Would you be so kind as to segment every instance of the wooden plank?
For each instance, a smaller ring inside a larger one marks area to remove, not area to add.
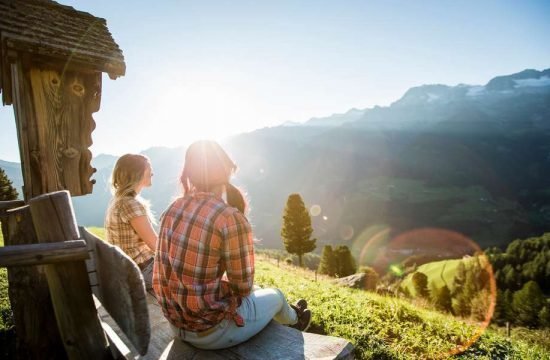
[[[0,267],[39,265],[63,262],[84,260],[89,257],[85,241],[81,240],[67,241],[45,244],[14,245],[8,247],[0,248]]]
[[[23,190],[24,199],[27,201],[35,194],[41,194],[43,186],[40,173],[40,157],[37,147],[37,135],[35,131],[35,124],[33,103],[30,94],[30,88],[27,77],[25,73],[22,58],[18,58],[17,61],[11,64],[12,85],[14,109],[19,147],[21,162],[22,160],[22,171],[24,183]]]
[[[82,148],[80,162],[80,177],[82,194],[92,193],[95,180],[90,180],[91,176],[96,172],[96,169],[91,167],[92,154],[89,149],[93,143],[92,137],[91,135],[96,126],[92,113],[99,112],[101,101],[102,74],[99,72],[94,74],[89,74],[85,76],[85,81],[87,92],[87,96],[84,105],[83,117],[81,125],[80,138],[80,143]]]
[[[41,193],[46,193],[63,189],[60,177],[61,169],[60,148],[62,141],[60,132],[62,128],[63,105],[61,92],[62,80],[60,76],[57,72],[49,70],[40,70],[36,68],[29,68],[30,86],[34,107],[35,117],[35,122],[38,136],[37,143],[41,160],[39,165],[41,170],[41,180],[43,188]]]
[[[26,205],[25,204],[25,202],[21,200],[14,200],[10,201],[0,201],[0,216],[5,216],[7,210],[12,209]]]
[[[29,69],[33,102],[35,110],[39,152],[43,160],[41,166],[42,180],[45,184],[44,192],[48,192],[66,189],[70,191],[73,196],[77,196],[91,193],[93,184],[89,179],[94,171],[90,164],[92,157],[88,148],[92,145],[91,132],[96,127],[91,114],[99,109],[101,86],[100,73],[84,74],[67,71],[61,72],[49,69],[33,68]]]
[[[150,340],[151,332],[145,288],[141,272],[135,263],[119,248],[106,243],[89,232],[84,228],[79,228],[88,245],[92,246],[98,284],[97,296],[103,307],[107,311],[140,354],[146,354]]]
[[[98,318],[92,298],[88,276],[84,261],[45,265],[47,279],[58,325],[68,357],[72,359],[106,359],[111,357],[107,342]],[[30,208],[38,239],[42,243],[47,243],[62,238],[70,240],[76,240],[80,238],[70,198],[68,191],[60,191],[36,197],[30,201]]]
[[[39,266],[21,266],[23,267],[8,268],[9,296],[17,333],[16,342],[17,359],[65,359],[67,356],[58,330],[46,277],[43,267]],[[32,221],[29,206],[25,206],[6,211],[6,217],[2,217],[2,229],[6,246],[14,246],[26,244],[33,244],[38,242]]]
[[[246,342],[230,348],[212,351],[198,349],[174,337],[173,333],[154,295],[148,294],[147,299],[152,333],[148,353],[139,359],[146,360],[155,360],[204,359],[221,360],[231,359],[250,360],[254,359],[271,360],[287,359],[291,360],[316,359],[335,359],[342,360],[353,359],[353,347],[347,340],[335,337],[300,332],[289,327],[281,325],[273,321],[261,332]],[[97,301],[98,312],[103,323],[109,324],[125,343],[129,344],[128,340],[105,310],[101,308],[101,303]],[[134,347],[130,347],[136,359],[137,357]]]

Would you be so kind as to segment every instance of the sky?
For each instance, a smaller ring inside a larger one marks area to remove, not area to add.
[[[222,139],[230,135],[276,125],[289,121],[304,122],[311,118],[346,112],[352,108],[365,109],[376,105],[387,106],[401,97],[411,87],[426,84],[485,84],[494,76],[511,74],[529,68],[542,70],[550,67],[550,1],[434,0],[415,1],[321,0],[223,1],[219,0],[203,1],[179,0],[163,1],[57,0],[61,3],[106,19],[108,28],[123,52],[127,68],[126,75],[113,81],[103,74],[101,110],[93,115],[96,123],[91,150],[94,156],[103,153],[118,155],[129,152],[138,152],[154,146],[178,147],[203,138]],[[0,107],[0,160],[19,161],[13,107]]]

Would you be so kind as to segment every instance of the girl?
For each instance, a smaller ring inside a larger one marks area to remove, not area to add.
[[[139,195],[142,189],[151,186],[152,170],[150,162],[146,156],[135,154],[127,154],[120,157],[116,163],[113,171],[111,180],[113,197],[107,211],[105,221],[106,237],[108,242],[121,248],[128,256],[134,260],[142,272],[147,290],[152,289],[152,274],[154,254],[158,237],[152,225],[152,218],[148,205]]]
[[[183,196],[175,200],[162,216],[153,277],[154,290],[165,316],[169,321],[176,336],[201,349],[219,349],[233,346],[245,341],[259,332],[273,319],[302,331],[306,330],[312,319],[305,300],[301,300],[294,306],[289,304],[279,289],[254,289],[254,253],[251,227],[244,214],[247,207],[241,192],[228,182],[237,167],[223,149],[214,141],[200,141],[192,144],[186,152],[185,163],[180,179],[184,190]],[[224,194],[227,199],[227,204],[223,199]]]

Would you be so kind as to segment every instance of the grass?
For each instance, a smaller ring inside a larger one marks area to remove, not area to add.
[[[428,278],[428,283],[436,285],[438,288],[447,285],[451,291],[453,288],[452,284],[459,264],[464,259],[451,259],[449,260],[435,261],[419,266],[416,271],[424,273]],[[404,278],[400,287],[408,289],[410,294],[415,294],[412,282],[412,275],[415,273],[411,273]]]
[[[13,358],[15,353],[15,330],[13,322],[13,317],[8,295],[8,285],[7,268],[0,268],[0,358]],[[2,232],[0,230],[0,246],[4,247],[4,241]]]
[[[257,262],[256,283],[262,286],[272,286],[281,289],[292,303],[299,298],[306,298],[313,313],[313,329],[318,332],[347,339],[355,345],[357,359],[431,359],[448,358],[452,353],[462,352],[453,357],[464,359],[550,359],[550,351],[536,341],[528,342],[519,338],[509,339],[493,330],[484,331],[477,324],[463,321],[435,312],[418,308],[401,299],[386,297],[359,290],[344,288],[336,285],[324,277],[318,277],[316,282],[314,272],[287,266],[281,263],[279,267],[266,259],[259,258]]]
[[[98,237],[102,239],[105,239],[105,229],[102,227],[86,227],[87,230],[92,233]]]
[[[313,313],[313,322],[312,331],[348,339],[355,346],[357,359],[432,359],[445,358],[455,351],[465,350],[460,354],[453,357],[463,359],[550,359],[549,331],[534,331],[526,329],[513,329],[511,338],[504,337],[502,329],[495,328],[482,332],[476,324],[460,321],[448,316],[415,307],[403,300],[378,295],[358,290],[345,288],[333,284],[330,278],[318,275],[316,280],[314,272],[286,265],[282,261],[279,266],[268,259],[258,256],[256,267],[256,283],[265,287],[271,286],[280,288],[292,303],[301,297],[306,298]],[[5,269],[0,269],[0,310],[11,312],[7,294],[7,277]],[[3,318],[0,327],[0,357],[6,353],[8,344],[7,331],[13,329],[10,320],[6,323]],[[104,238],[103,228],[88,228],[98,236]],[[480,336],[469,348],[466,344]],[[0,245],[4,244],[0,233]]]
[[[10,329],[13,325],[13,321],[11,312],[11,308],[8,295],[8,287],[7,268],[0,268],[0,331],[4,331]],[[4,241],[3,236],[0,230],[0,246],[4,246]]]

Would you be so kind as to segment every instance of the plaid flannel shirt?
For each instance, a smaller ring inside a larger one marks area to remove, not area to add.
[[[153,274],[153,287],[166,318],[176,327],[190,331],[199,332],[209,329],[225,319],[233,319],[240,326],[242,320],[235,312],[242,298],[250,294],[253,286],[254,270],[254,252],[251,228],[249,222],[237,209],[230,207],[219,197],[211,193],[194,193],[175,200],[162,216]]]
[[[154,256],[153,252],[139,236],[130,223],[131,219],[141,216],[148,216],[145,206],[132,196],[126,196],[113,199],[107,211],[105,220],[106,240],[110,243],[119,247],[131,258],[139,265]]]

